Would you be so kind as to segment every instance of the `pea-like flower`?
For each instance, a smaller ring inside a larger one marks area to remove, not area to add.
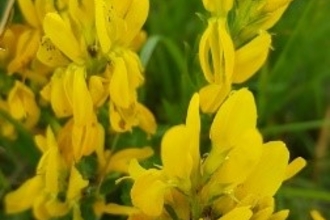
[[[291,0],[271,1],[248,1],[242,0],[238,1],[226,0],[203,0],[204,7],[211,15],[207,22],[207,26],[200,40],[199,47],[199,58],[201,69],[208,84],[200,89],[200,100],[202,111],[208,113],[214,113],[225,99],[231,90],[232,84],[239,84],[245,82],[255,74],[262,66],[266,60],[271,46],[271,35],[266,31],[270,28],[277,22],[289,4]]]
[[[130,219],[139,219],[143,216],[148,219],[249,219],[253,216],[263,219],[285,219],[288,214],[287,210],[274,213],[274,195],[281,185],[283,181],[297,173],[305,164],[305,160],[298,158],[289,164],[289,152],[284,143],[280,141],[273,141],[263,144],[262,137],[256,127],[257,113],[252,93],[245,89],[232,92],[217,112],[210,130],[210,136],[212,147],[209,153],[204,158],[200,157],[199,148],[200,119],[199,112],[199,97],[196,93],[192,98],[189,107],[185,124],[176,126],[167,131],[162,139],[161,150],[162,167],[158,169],[144,169],[136,161],[132,161],[130,167],[130,174],[134,182],[131,192],[132,203],[141,212],[132,214]]]

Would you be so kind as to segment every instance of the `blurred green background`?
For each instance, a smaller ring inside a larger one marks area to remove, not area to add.
[[[284,184],[277,195],[277,209],[291,209],[290,219],[297,220],[311,219],[308,212],[312,209],[318,209],[326,218],[330,219],[330,160],[329,156],[330,136],[330,27],[329,19],[330,11],[330,0],[294,0],[277,25],[270,30],[273,35],[273,49],[265,66],[251,79],[246,83],[237,87],[248,87],[255,94],[258,111],[258,125],[266,140],[283,140],[290,150],[292,159],[302,155],[308,162],[308,166],[294,178]],[[198,17],[198,13],[205,13],[200,0],[150,0],[151,7],[149,17],[145,27],[150,37],[141,52],[141,58],[146,67],[146,84],[140,91],[140,100],[148,106],[154,113],[159,123],[158,132],[151,142],[155,147],[159,146],[160,138],[167,128],[184,121],[188,103],[193,92],[198,90],[204,82],[198,62],[198,40],[206,24]],[[19,132],[18,139],[15,143],[0,136],[0,196],[2,201],[5,192],[12,186],[16,186],[25,179],[33,175],[38,156],[31,137],[18,123]],[[211,116],[203,115],[203,125],[202,143],[207,147],[208,125],[211,121]],[[139,133],[135,132],[129,136],[131,145],[140,145]],[[3,150],[7,146],[12,146],[10,151]],[[21,215],[10,219],[22,219]],[[1,219],[5,218],[0,214]]]

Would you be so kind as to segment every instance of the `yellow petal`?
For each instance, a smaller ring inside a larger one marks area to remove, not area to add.
[[[39,24],[41,27],[41,22],[42,22],[45,16],[48,12],[56,12],[56,9],[53,1],[45,0],[35,0],[35,7],[38,19],[40,24]]]
[[[147,40],[148,35],[147,35],[146,31],[142,30],[141,30],[131,42],[129,46],[129,49],[130,47],[132,51],[139,51],[145,43]]]
[[[150,110],[146,108],[146,107],[139,103],[137,103],[137,119],[139,122],[139,127],[147,133],[150,134],[155,134],[156,132],[157,126],[156,121],[153,115],[150,111]]]
[[[95,8],[95,17],[96,31],[99,41],[102,51],[105,53],[109,52],[110,48],[112,44],[111,40],[106,30],[107,30],[107,18],[106,14],[108,13],[108,9],[106,4],[104,0],[94,0]]]
[[[46,192],[35,198],[35,201],[33,205],[33,216],[37,219],[44,220],[49,219],[51,218],[50,214],[47,209],[46,207],[46,203],[49,201],[49,197]]]
[[[253,74],[257,72],[264,63],[267,57],[269,50],[271,42],[271,36],[267,32],[263,32],[258,36],[256,37],[248,43],[235,52],[235,65],[233,79],[233,83],[241,83],[245,81],[250,78]]]
[[[36,170],[38,175],[44,175],[49,169],[50,165],[49,167],[50,156],[53,160],[50,162],[54,162],[54,158],[56,158],[56,156],[54,157],[58,152],[57,153],[57,148],[58,148],[56,140],[52,131],[50,127],[47,127],[46,132],[46,138],[45,140],[43,136],[42,138],[44,139],[42,144],[44,144],[43,149],[44,147],[44,151],[42,156],[40,159]],[[48,181],[49,183],[48,177],[49,176],[45,177],[46,186]],[[51,163],[51,166],[59,167]],[[39,139],[40,139],[40,136],[35,137]],[[55,172],[54,175],[56,175],[59,173]],[[52,172],[51,172],[47,174],[50,175],[51,175]],[[52,156],[49,155],[53,154]]]
[[[268,208],[263,209],[255,213],[251,219],[252,220],[262,220],[269,219],[271,216],[273,212],[273,208],[272,207],[268,207]]]
[[[37,56],[38,58],[42,63],[51,67],[55,67],[64,66],[68,65],[70,61],[65,57],[59,49],[53,44],[49,38],[45,37],[43,37],[39,48],[37,52]]]
[[[228,84],[219,85],[215,84],[211,84],[204,87],[199,91],[200,99],[200,103],[202,111],[206,113],[213,113],[217,111],[219,107],[230,92],[231,86]]]
[[[233,148],[229,153],[226,159],[220,167],[212,177],[210,181],[214,181],[218,184],[226,185],[228,184],[231,188],[236,186],[244,181],[248,176],[255,168],[258,163],[262,153],[262,137],[256,129],[251,129],[238,138],[237,142]],[[221,160],[216,160],[210,161],[208,157],[205,163],[205,172],[210,173],[215,170],[213,167],[217,168],[216,164],[221,165]],[[209,157],[211,158],[213,153],[211,150]],[[210,164],[211,168],[207,169],[208,168],[207,164]],[[217,189],[215,188],[213,191]]]
[[[54,198],[55,199],[52,199],[45,204],[47,210],[52,217],[57,217],[66,215],[70,210],[68,203],[62,202]]]
[[[199,54],[198,52],[201,68],[206,79],[209,83],[214,83],[214,76],[209,64],[209,60],[210,60],[209,56],[210,46],[209,38],[211,37],[211,32],[212,28],[209,24],[207,28],[202,35],[199,45]]]
[[[113,9],[114,10],[115,10],[118,15],[118,16],[123,18],[128,11],[129,8],[131,4],[132,0],[129,0],[125,2],[120,0],[112,0],[110,4],[108,5],[111,5]]]
[[[229,80],[231,81],[232,76],[234,67],[234,64],[235,54],[233,42],[229,33],[226,27],[226,25],[225,20],[220,20],[217,22],[218,28],[219,44],[219,51],[223,51],[222,59],[217,60],[213,60],[213,62],[224,62],[221,66],[221,71],[223,71],[223,73],[219,72],[223,75],[217,77],[221,77],[221,79],[217,79],[216,75],[215,82],[219,81],[220,82],[226,82]]]
[[[81,193],[82,189],[88,186],[88,181],[83,179],[82,175],[79,172],[75,167],[76,166],[72,166],[71,169],[70,177],[69,182],[66,199],[68,200],[66,201],[75,201],[80,199],[81,197]]]
[[[290,4],[286,4],[281,7],[270,13],[267,13],[267,15],[264,19],[264,22],[257,24],[257,28],[263,30],[267,30],[275,25],[281,17],[289,5]]]
[[[54,196],[58,194],[60,189],[59,181],[60,181],[59,177],[61,172],[63,172],[63,165],[62,158],[57,148],[54,147],[49,149],[49,152],[47,160],[45,178],[45,191],[52,194]]]
[[[40,92],[41,97],[45,100],[49,102],[50,102],[51,98],[51,79],[50,82],[43,87]],[[55,71],[54,74],[52,75],[55,75]]]
[[[138,208],[146,214],[150,216],[157,217],[161,214],[163,209],[164,203],[164,195],[167,187],[159,178],[159,171],[149,170],[144,173],[144,174],[137,178],[131,190],[131,197],[133,205]]]
[[[223,19],[209,19],[207,28],[201,39],[199,47],[199,56],[202,69],[205,76],[207,80],[211,83],[215,83],[220,85],[226,83],[230,83],[233,72],[235,55],[234,46],[230,36],[226,27],[226,21]]]
[[[96,119],[90,122],[90,123],[83,126],[79,126],[75,124],[73,124],[72,129],[72,141],[74,156],[75,160],[80,160],[82,156],[86,156],[91,154],[92,153],[104,143],[104,130],[101,124],[97,123]]]
[[[129,164],[128,171],[129,174],[131,178],[135,180],[139,178],[141,176],[146,172],[146,168],[145,170],[138,162],[138,160],[133,158],[130,162]]]
[[[237,91],[230,95],[220,108],[217,113],[215,117],[211,126],[210,133],[210,137],[212,141],[212,150],[222,151],[226,151],[230,149],[235,140],[247,130],[252,129],[256,127],[256,121],[257,117],[256,108],[253,95],[250,91],[244,88]]]
[[[107,169],[108,172],[113,171],[122,172],[127,173],[128,171],[129,164],[132,159],[142,160],[147,158],[153,155],[153,149],[149,147],[145,147],[140,149],[139,148],[125,149],[118,152],[111,156]]]
[[[72,131],[73,129],[73,120],[71,117],[71,119],[67,121],[59,131],[57,135],[57,143],[64,161],[65,161],[68,167],[69,167],[74,163],[76,163],[76,156],[74,147]]]
[[[89,26],[87,25],[92,25],[92,24],[94,21],[94,4],[93,0],[70,0],[69,2],[68,0],[69,6],[68,6],[70,14],[75,21],[75,22],[79,24]]]
[[[64,88],[64,81],[66,73],[61,69],[57,69],[54,73],[51,80],[50,89],[50,99],[52,108],[55,113],[57,117],[66,117],[72,115],[73,110],[72,107],[72,102],[69,98]]]
[[[200,155],[199,147],[200,137],[200,131],[201,127],[200,123],[199,102],[199,97],[198,93],[195,93],[191,99],[189,105],[187,113],[186,122],[187,135],[191,138],[190,139],[188,143],[187,141],[187,145],[189,142],[189,149],[188,153],[191,155],[193,163],[193,167],[192,168],[194,173],[196,174],[199,173]],[[195,174],[194,177],[197,178]]]
[[[184,190],[190,190],[191,185],[190,181],[190,177],[193,166],[192,156],[190,153],[190,136],[188,136],[188,132],[187,128],[183,125],[179,125],[171,128],[164,135],[161,144],[161,157],[163,165],[163,169],[165,173],[170,177],[168,178],[173,178],[177,180],[180,188]]]
[[[58,147],[56,139],[54,134],[50,126],[48,126],[46,132],[47,143],[48,149],[57,149]]]
[[[129,83],[128,80],[127,69],[124,60],[120,58],[117,58],[113,60],[114,69],[113,74],[111,78],[109,87],[111,100],[117,105],[124,108],[128,108],[131,102],[130,91]]]
[[[313,220],[325,220],[325,218],[321,215],[319,211],[315,210],[312,210],[310,213],[311,216]]]
[[[137,88],[142,85],[144,81],[144,77],[142,74],[143,69],[142,66],[141,62],[137,54],[132,52],[128,50],[126,50],[122,55],[125,62],[125,65],[127,69],[127,77],[132,90]]]
[[[20,10],[25,18],[29,24],[30,25],[36,28],[38,28],[38,27],[40,24],[38,20],[36,9],[34,4],[35,3],[31,1],[33,0],[18,0],[18,5],[19,3]]]
[[[262,210],[266,209],[271,208],[272,212],[270,213],[273,213],[275,209],[275,201],[274,197],[268,196],[261,198],[258,199],[258,204],[256,210],[256,211],[258,210]]]
[[[295,159],[288,165],[286,172],[285,179],[283,180],[286,180],[291,178],[295,175],[302,169],[306,166],[306,162],[303,158],[299,157]]]
[[[54,13],[48,13],[45,17],[43,22],[43,26],[46,36],[50,38],[50,39],[56,47],[60,50],[68,57],[75,62],[79,64],[83,62],[82,56],[82,52],[81,52],[79,43],[75,37],[68,23],[65,22],[58,14]]]
[[[106,86],[107,83],[105,78],[98,76],[94,75],[90,77],[89,76],[89,81],[88,88],[90,92],[91,97],[95,106],[99,107],[103,105],[109,94],[108,90]]]
[[[92,120],[93,122],[94,115],[93,104],[91,96],[87,87],[87,85],[85,79],[86,75],[85,68],[81,67],[74,68],[73,69],[68,71],[73,71],[73,80],[72,85],[67,85],[73,87],[72,92],[72,104],[74,121],[75,125],[80,126],[91,123]],[[70,89],[66,92],[70,93]]]
[[[99,123],[98,123],[97,127],[98,131],[96,140],[95,141],[94,140],[95,150],[97,157],[99,165],[99,169],[103,168],[104,167],[106,163],[105,156],[105,149],[104,151],[105,145],[105,131],[103,126]]]
[[[27,93],[31,96],[34,96],[32,92],[20,82],[16,80],[15,85],[10,91],[8,97],[8,105],[10,112],[11,115],[16,119],[21,119],[26,118],[26,112],[24,104],[24,92],[29,92]]]
[[[284,210],[280,211],[272,215],[269,219],[270,220],[283,220],[287,219],[287,218],[289,215],[289,210]]]
[[[221,37],[226,30],[218,25],[219,22],[215,19],[210,19],[208,23],[211,28],[211,32],[210,34],[209,41],[210,47],[208,52],[210,57],[208,59],[209,65],[210,65],[213,72],[214,78],[214,83],[219,84],[223,83],[225,75],[225,71],[224,52]]]
[[[240,208],[236,208],[231,211],[218,219],[219,220],[249,220],[253,214],[249,207],[238,207]]]
[[[255,169],[247,179],[244,184],[243,188],[248,192],[252,194],[256,195],[260,197],[269,196],[273,196],[276,192],[282,183],[286,170],[289,158],[289,154],[288,150],[283,142],[275,141],[264,144],[263,151],[261,158],[259,163]]]
[[[22,25],[12,25],[8,27],[7,28],[7,24],[3,24],[1,25],[0,26],[0,31],[1,35],[0,46],[4,50],[0,50],[0,65],[2,68],[8,65],[9,60],[12,59],[12,56],[15,50],[16,50],[17,42],[18,39],[21,34],[21,33],[26,27]],[[8,11],[4,13],[9,15],[8,16],[12,13]],[[13,1],[8,1],[9,3],[10,4],[15,2],[12,0]]]
[[[126,21],[127,31],[123,37],[122,40],[125,46],[128,46],[131,42],[137,35],[141,29],[145,22],[148,15],[149,7],[149,0],[131,0],[130,3],[129,8],[128,8],[124,18],[122,18]]]
[[[37,122],[39,118],[40,112],[35,100],[35,96],[34,94],[30,89],[30,88],[18,81],[16,81],[14,86],[10,91],[8,95],[8,103],[10,114],[16,119],[23,120],[24,118],[24,124],[29,128],[33,127]]]
[[[123,132],[130,131],[132,128],[133,124],[128,121],[125,120],[123,116],[120,108],[116,106],[115,105],[114,103],[110,102],[109,111],[109,118],[110,120],[111,128],[118,132]]]
[[[16,48],[15,57],[8,65],[7,69],[10,74],[16,72],[20,72],[24,70],[30,63],[36,55],[37,50],[38,50],[40,38],[40,33],[39,31],[31,30],[27,30],[21,34],[18,40],[17,46]]]
[[[19,212],[24,211],[32,207],[34,200],[42,191],[43,185],[42,176],[36,175],[38,176],[32,177],[34,178],[29,179],[20,186],[17,190],[10,192],[6,195],[4,200],[6,213],[10,214]]]
[[[46,139],[44,136],[40,135],[36,135],[34,138],[34,140],[39,150],[43,153],[45,153],[48,148],[47,144]]]

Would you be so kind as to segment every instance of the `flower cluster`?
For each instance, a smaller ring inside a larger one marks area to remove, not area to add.
[[[136,161],[132,161],[129,168],[130,176],[135,181],[131,191],[132,203],[136,207],[141,211],[132,215],[130,219],[235,219],[239,220],[250,219],[285,219],[288,215],[288,209],[274,213],[274,195],[282,183],[300,170],[306,163],[301,157],[289,163],[289,153],[284,143],[280,141],[273,141],[264,143],[260,134],[256,127],[257,114],[253,96],[246,88],[231,93],[228,99],[223,104],[217,112],[210,129],[210,136],[212,148],[207,156],[201,157],[199,151],[200,116],[199,111],[199,95],[195,94],[191,99],[185,124],[172,127],[163,137],[161,148],[162,167],[158,169],[143,169]]]
[[[4,207],[7,215],[31,210],[35,219],[52,219],[68,216],[76,220],[84,219],[83,209],[87,206],[91,209],[95,218],[100,218],[102,214],[125,215],[131,220],[204,219],[238,220],[259,219],[284,219],[288,216],[289,210],[275,211],[274,195],[284,181],[292,177],[306,165],[304,159],[298,158],[289,163],[289,151],[282,141],[264,142],[262,136],[257,128],[257,113],[253,94],[247,89],[232,90],[232,85],[244,82],[259,70],[266,60],[271,44],[271,35],[266,31],[277,22],[289,4],[291,0],[203,0],[203,4],[210,16],[207,20],[207,26],[200,40],[198,53],[201,69],[208,84],[192,95],[188,109],[185,123],[171,128],[163,135],[159,157],[162,164],[155,167],[144,168],[138,162],[153,155],[155,151],[150,147],[124,147],[120,150],[115,149],[118,135],[131,132],[136,129],[145,134],[146,139],[153,136],[157,129],[156,120],[150,110],[139,101],[138,90],[144,83],[144,70],[137,52],[146,40],[146,34],[142,29],[149,12],[149,0],[17,0],[24,23],[13,23],[7,27],[0,40],[0,68],[7,73],[1,75],[0,92],[0,135],[10,139],[16,139],[15,122],[34,135],[34,142],[41,154],[33,177],[29,178],[17,188],[7,193],[4,199]],[[215,113],[209,132],[210,151],[201,156],[200,138],[201,130],[200,107],[203,113]],[[125,181],[134,182],[129,190],[130,201],[119,205],[120,199],[110,200],[109,193]],[[105,184],[110,175],[114,184]]]
[[[265,62],[271,45],[271,37],[267,30],[273,26],[279,19],[289,4],[290,0],[275,1],[269,0],[254,1],[244,0],[235,1],[231,0],[203,0],[204,7],[211,15],[207,22],[207,27],[201,38],[199,46],[199,59],[205,78],[209,84],[204,87],[200,90],[201,106],[203,112],[214,113],[219,107],[230,91],[233,84],[239,84],[245,81],[255,74]]]
[[[18,0],[18,5],[26,23],[11,24],[3,34],[1,41],[2,68],[6,69],[6,77],[11,80],[12,86],[1,93],[1,109],[12,118],[21,122],[25,128],[36,134],[35,141],[42,155],[37,166],[35,176],[29,179],[14,191],[8,193],[5,199],[5,208],[7,213],[16,213],[32,208],[36,219],[48,219],[72,213],[74,219],[81,219],[80,206],[84,190],[93,185],[97,186],[93,193],[95,204],[105,202],[104,197],[100,192],[100,188],[107,175],[114,172],[125,173],[130,159],[135,158],[143,159],[152,155],[153,151],[150,147],[140,148],[129,148],[116,152],[106,147],[105,139],[114,139],[116,134],[130,131],[135,127],[139,127],[149,135],[154,134],[156,129],[155,117],[145,106],[138,102],[137,89],[144,83],[143,68],[136,52],[145,40],[145,33],[141,29],[147,18],[149,7],[149,0],[108,1],[104,0],[57,0],[53,1],[41,0]],[[93,157],[98,162],[92,174],[86,175],[81,167],[87,157]],[[11,123],[5,120],[0,125],[3,136],[15,138],[15,130]],[[39,125],[40,116],[50,105],[52,114],[46,125]],[[109,121],[102,124],[99,120],[101,111],[107,112]],[[117,208],[104,208],[108,213]],[[103,211],[98,208],[96,214],[101,215]],[[105,136],[110,133],[110,138]]]

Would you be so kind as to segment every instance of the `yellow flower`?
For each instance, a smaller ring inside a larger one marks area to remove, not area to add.
[[[76,125],[73,120],[69,120],[64,126],[64,127],[59,130],[58,137],[59,148],[61,149],[62,155],[65,160],[68,164],[72,164],[80,160],[83,156],[87,156],[95,152],[101,147],[103,147],[104,143],[104,129],[101,124],[97,122],[95,115],[93,120],[86,124],[81,126]]]
[[[107,54],[116,49],[125,49],[129,47],[134,38],[138,35],[147,17],[149,9],[149,1],[147,0],[137,1],[139,0],[113,1],[111,2],[103,0],[99,1],[95,0],[96,29],[102,51]]]
[[[200,129],[199,106],[199,97],[196,93],[191,100],[186,121],[186,125],[179,125],[174,127],[167,131],[163,138],[162,143],[161,155],[163,164],[163,170],[158,170],[154,169],[146,170],[139,166],[137,161],[132,161],[129,172],[131,177],[135,181],[131,191],[132,202],[134,206],[139,208],[144,215],[155,218],[164,215],[164,206],[165,202],[172,201],[180,201],[177,199],[173,199],[173,195],[178,198],[175,192],[177,190],[185,195],[190,196],[194,188],[198,187],[200,176],[200,167],[199,138]],[[186,215],[188,206],[184,206],[186,207],[181,211],[182,215]],[[185,197],[180,204],[188,204]],[[130,219],[136,219],[134,216]],[[144,187],[148,184],[148,188]],[[178,206],[177,210],[181,210]]]
[[[79,172],[74,165],[68,167],[63,159],[52,131],[48,127],[46,139],[42,136],[37,136],[36,141],[43,154],[40,160],[37,168],[35,177],[30,178],[16,190],[7,194],[5,198],[5,209],[7,213],[14,213],[23,211],[32,208],[34,216],[38,219],[48,219],[65,215],[73,208],[73,219],[80,219],[79,201],[81,197],[81,190],[88,185],[88,181],[84,180]],[[65,192],[66,196],[64,200],[60,200],[60,194]]]
[[[211,12],[211,16],[208,20],[208,25],[201,38],[199,45],[199,58],[202,71],[208,84],[200,89],[200,99],[202,111],[208,113],[214,113],[219,107],[230,91],[233,83],[243,83],[255,74],[259,70],[266,60],[271,44],[271,36],[266,31],[274,25],[279,19],[292,0],[241,1],[223,0],[203,0],[205,9]],[[228,14],[232,9],[233,13]]]
[[[34,94],[30,89],[30,88],[18,81],[16,81],[14,86],[9,93],[7,102],[8,102],[9,111],[12,117],[18,120],[21,120],[27,128],[31,128],[37,123],[39,119],[40,111],[35,100],[35,96]]]
[[[77,126],[83,126],[90,123],[93,119],[94,116],[93,103],[92,99],[85,80],[86,76],[86,71],[84,67],[75,65],[71,65],[65,70],[59,68],[56,70],[49,84],[43,89],[41,93],[43,97],[47,100],[51,102],[52,107],[57,117],[65,117],[73,115],[74,121]]]
[[[105,73],[110,79],[109,85],[110,105],[109,112],[111,125],[115,131],[130,131],[132,126],[139,126],[148,133],[154,133],[156,128],[154,119],[149,110],[137,102],[137,98],[136,89],[143,84],[144,79],[142,73],[143,70],[139,58],[130,48],[130,46],[139,34],[148,14],[149,6],[149,0],[140,1],[136,0],[131,0],[119,3],[119,1],[109,2],[103,0],[99,1],[95,0],[95,10],[96,28],[97,34],[102,51],[110,62],[111,62]]]
[[[242,83],[252,76],[256,72],[257,72],[264,63],[267,57],[271,42],[271,36],[266,32],[262,32],[257,36],[240,47],[236,49],[229,33],[225,19],[213,17],[209,19],[207,28],[202,35],[199,46],[199,56],[200,64],[206,80],[210,84],[203,87],[200,91],[200,99],[202,111],[208,113],[214,113],[219,107],[230,91],[232,83]]]
[[[231,81],[234,68],[234,63],[235,55],[234,46],[230,36],[226,27],[226,21],[223,19],[210,18],[208,22],[208,26],[201,38],[199,46],[199,61],[206,80],[211,84],[201,89],[200,93],[201,99],[201,107],[204,112],[212,112],[216,111],[231,89]]]
[[[110,122],[114,130],[118,132],[130,131],[133,126],[139,126],[148,133],[154,133],[156,125],[154,118],[150,111],[137,101],[137,88],[143,84],[144,79],[142,73],[143,69],[136,53],[132,51],[131,46],[136,47],[136,40],[139,36],[143,25],[148,14],[149,4],[148,0],[139,1],[133,0],[127,0],[120,3],[117,1],[102,1],[85,0],[80,2],[76,0],[71,0],[69,3],[69,17],[55,13],[48,13],[45,18],[43,24],[45,35],[38,51],[38,58],[44,63],[53,67],[66,67],[73,62],[75,66],[84,67],[84,72],[85,80],[89,82],[89,92],[95,106],[99,107],[104,103],[107,98],[110,98],[109,104]],[[54,100],[64,106],[67,101],[58,96],[50,99],[54,110],[59,116],[58,105],[55,109]],[[59,115],[67,116],[72,113],[68,107],[69,111]],[[46,90],[54,90],[48,83]]]
[[[146,170],[140,166],[136,160],[131,161],[129,172],[134,182],[131,192],[132,204],[143,213],[136,216],[154,219],[170,219],[174,218],[183,219],[250,219],[252,216],[256,218],[267,219],[271,217],[275,219],[285,219],[288,214],[287,209],[274,213],[274,195],[284,180],[298,172],[306,162],[300,158],[288,164],[289,156],[288,150],[282,142],[278,141],[263,144],[261,136],[256,127],[257,114],[253,96],[246,88],[232,93],[219,109],[215,117],[210,130],[210,136],[212,148],[209,154],[202,160],[199,153],[199,136],[200,130],[199,105],[199,97],[196,93],[191,99],[187,115],[186,124],[173,127],[165,133],[162,141],[161,150],[162,168]]]
[[[0,47],[2,48],[0,51],[0,65],[5,69],[10,61],[14,58],[18,39],[21,34],[26,28],[25,26],[21,25],[11,25],[7,28],[6,28],[0,39]]]
[[[17,38],[16,46],[15,50],[15,54],[13,58],[9,63],[7,67],[7,71],[11,74],[17,72],[21,73],[33,78],[36,77],[29,72],[25,73],[30,67],[35,70],[39,70],[34,67],[29,66],[34,62],[39,45],[42,33],[42,28],[41,24],[43,18],[46,13],[51,11],[55,11],[53,4],[48,1],[44,0],[34,0],[36,1],[28,0],[17,0],[18,4],[25,20],[26,20],[27,24]],[[10,53],[14,53],[13,51]]]
[[[21,187],[14,191],[7,194],[5,199],[6,209],[6,213],[13,213],[23,211],[27,209],[32,208],[39,199],[47,197],[45,194],[56,194],[59,189],[59,173],[63,172],[64,168],[64,165],[62,161],[56,144],[52,132],[48,128],[47,135],[47,140],[44,141],[44,145],[42,149],[43,155],[40,160],[36,172],[36,176],[26,181]],[[26,196],[30,193],[36,194],[32,196]]]

